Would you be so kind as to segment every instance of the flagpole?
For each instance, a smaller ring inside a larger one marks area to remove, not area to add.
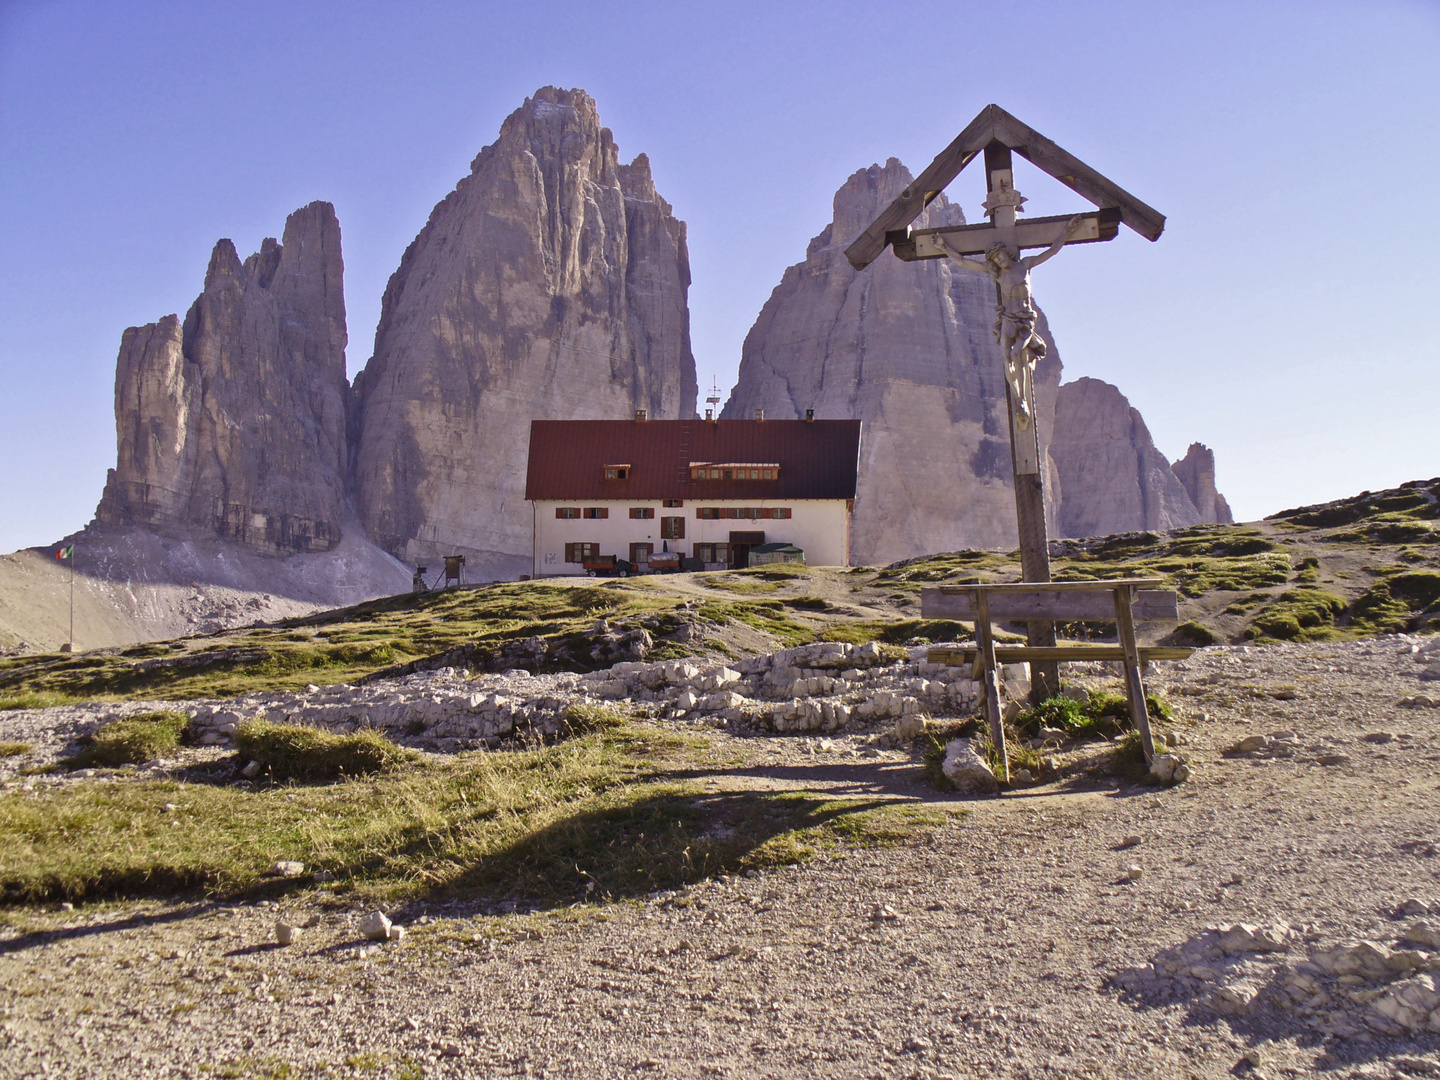
[[[75,572],[75,558],[73,544],[69,560],[71,568],[70,581],[70,609],[69,650],[73,655],[74,649],[74,594]]]

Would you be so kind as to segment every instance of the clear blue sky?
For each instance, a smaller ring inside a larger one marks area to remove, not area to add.
[[[648,152],[660,190],[690,227],[692,328],[701,384],[732,385],[743,338],[780,274],[830,218],[830,196],[850,172],[895,154],[917,171],[986,103],[994,100],[1169,216],[1166,234],[1154,245],[1133,236],[1067,253],[1037,272],[1037,297],[1048,310],[1069,379],[1089,375],[1119,384],[1172,459],[1198,438],[1217,450],[1219,484],[1242,518],[1440,473],[1440,267],[1440,5],[1434,2],[1170,3],[547,3],[67,2],[0,0],[0,551],[50,541],[88,521],[114,458],[113,365],[122,329],[185,310],[198,291],[214,240],[230,236],[245,254],[282,229],[286,213],[317,197],[336,204],[343,231],[352,374],[368,359],[382,291],[404,248],[508,113],[544,83],[588,89],[626,157]],[[1077,197],[1035,173],[1017,177],[1036,214],[1080,209]],[[977,219],[981,177],[967,174],[950,191]]]

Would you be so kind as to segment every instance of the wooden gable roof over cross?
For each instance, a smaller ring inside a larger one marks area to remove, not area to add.
[[[846,257],[857,270],[867,267],[889,244],[902,259],[943,257],[943,250],[929,250],[908,227],[923,210],[978,154],[985,153],[995,167],[1013,151],[1081,195],[1100,210],[1086,235],[1076,237],[1072,243],[1112,239],[1121,223],[1154,242],[1164,229],[1164,216],[995,104],[989,104],[869,226],[846,250]],[[1032,219],[1023,224],[1033,227],[1034,241],[1023,235],[1017,238],[1022,247],[1048,246],[1053,224],[1069,220],[1061,217]],[[952,226],[944,231],[958,240],[962,234],[989,232],[991,225]]]

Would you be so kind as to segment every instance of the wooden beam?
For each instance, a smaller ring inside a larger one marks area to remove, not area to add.
[[[990,616],[994,619],[1008,621],[1064,620],[1110,622],[1115,618],[1114,599],[1105,593],[1062,590],[1043,584],[1028,587],[1024,594],[986,590]],[[973,592],[953,592],[940,588],[921,588],[922,617],[930,619],[972,620],[979,617],[977,598]],[[1133,613],[1135,621],[1173,622],[1178,620],[1178,604],[1176,594],[1168,590],[1137,590]]]
[[[1044,591],[1077,592],[1112,592],[1117,587],[1151,588],[1164,585],[1166,579],[1159,577],[1138,577],[1119,579],[1094,579],[1043,583]],[[1019,582],[959,584],[936,586],[939,591],[946,593],[972,593],[980,589],[991,595],[1010,592],[1021,593],[1034,591],[1035,585],[1023,581]]]
[[[984,712],[988,722],[992,745],[998,759],[1001,774],[998,778],[1002,784],[1009,784],[1008,754],[1003,725],[1003,710],[991,623],[991,616],[986,606],[986,598],[983,593],[976,597],[979,608],[975,629],[984,700]]]
[[[873,222],[846,249],[846,257],[857,270],[865,267],[881,254],[893,234],[911,224],[927,206],[989,143],[995,140],[1014,151],[1098,207],[1119,209],[1122,223],[1153,242],[1160,237],[1165,224],[1164,216],[995,104],[989,104]]]
[[[1117,588],[1112,596],[1119,640],[1125,652],[1124,669],[1126,691],[1132,723],[1140,733],[1142,750],[1147,764],[1154,760],[1155,752],[1141,670],[1142,658],[1136,638],[1133,613],[1137,590]]]
[[[1123,661],[1126,655],[1121,644],[1086,644],[1082,645],[1058,645],[1052,648],[1004,645],[996,645],[994,650],[997,661],[1002,664],[1044,660],[1059,662],[1100,661]],[[927,662],[953,667],[967,667],[973,665],[977,651],[976,647],[937,647],[927,651]],[[1182,660],[1191,656],[1195,650],[1185,647],[1141,646],[1139,650],[1142,663],[1155,661]]]
[[[1164,216],[1039,133],[1002,109],[995,122],[995,137],[1010,146],[1014,151],[1095,205],[1120,208],[1123,223],[1153,243],[1162,234],[1165,223]]]
[[[924,209],[992,139],[996,115],[1004,111],[992,104],[987,106],[871,224],[846,250],[846,256],[856,269],[862,269],[884,251],[886,232],[908,226]]]
[[[940,241],[961,255],[983,255],[1001,240],[1019,250],[1048,248],[1065,233],[1071,216],[1057,215],[1020,221],[1013,229],[1002,231],[989,224],[954,226],[907,230],[889,240],[895,255],[905,261],[944,258],[947,254]],[[1118,235],[1121,212],[1113,207],[1079,215],[1084,223],[1080,231],[1067,241],[1067,245],[1110,241]]]

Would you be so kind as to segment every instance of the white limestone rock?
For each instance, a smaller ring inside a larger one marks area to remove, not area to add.
[[[611,131],[601,126],[595,102],[583,91],[544,87],[505,120],[498,139],[475,157],[471,171],[434,210],[387,286],[372,357],[356,380],[359,422],[354,481],[357,509],[372,540],[399,557],[426,562],[440,554],[465,553],[475,575],[512,574],[531,570],[530,512],[523,501],[529,426],[531,419],[629,419],[638,407],[655,419],[693,417],[698,386],[690,344],[687,293],[690,278],[685,228],[655,189],[646,156],[622,166]]]
[[[958,738],[947,744],[946,755],[942,763],[942,773],[959,792],[977,794],[994,792],[998,786],[994,774],[985,760],[977,753],[971,740],[967,738]]]
[[[138,526],[169,535],[224,538],[254,552],[272,555],[331,550],[339,541],[347,510],[347,425],[346,332],[340,229],[332,204],[316,201],[288,216],[282,243],[266,237],[258,251],[242,263],[230,239],[215,245],[202,291],[182,322],[174,315],[124,332],[117,367],[115,397],[118,455],[95,516],[102,525]]]
[[[757,407],[776,418],[800,417],[810,408],[821,418],[861,418],[866,424],[851,539],[852,559],[862,563],[884,562],[959,548],[1013,547],[1016,525],[1002,359],[993,337],[994,287],[983,275],[967,272],[942,259],[906,263],[886,253],[863,271],[853,270],[843,249],[914,177],[895,158],[854,173],[834,196],[832,222],[809,243],[803,261],[787,268],[744,342],[738,383],[721,416],[749,418]],[[1132,429],[1128,403],[1122,414],[1098,418],[1096,444],[1121,451],[1109,457],[1132,466],[1128,471],[1088,470],[1077,437],[1058,448],[1051,438],[1063,415],[1073,437],[1086,433],[1085,393],[1072,395],[1073,405],[1056,413],[1062,363],[1042,312],[1038,328],[1051,347],[1036,372],[1037,408],[1042,453],[1049,451],[1047,517],[1071,503],[1080,522],[1088,504],[1104,508],[1091,531],[1061,535],[1094,535],[1145,527],[1151,505],[1163,508],[1151,518],[1189,524],[1201,520],[1183,486],[1148,439]],[[916,227],[964,223],[964,214],[942,194],[917,218]]]
[[[361,918],[356,929],[366,940],[375,941],[383,941],[388,939],[392,926],[391,920],[382,912],[375,911]]]

